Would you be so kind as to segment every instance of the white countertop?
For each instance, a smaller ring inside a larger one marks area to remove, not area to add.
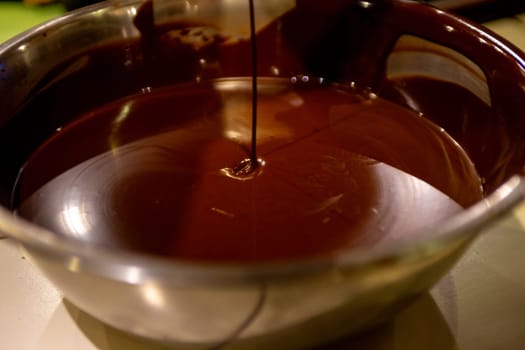
[[[441,280],[430,293],[424,295],[414,304],[397,316],[394,321],[372,332],[347,341],[333,349],[408,350],[418,349],[439,350],[454,350],[525,349],[525,231],[519,223],[518,216],[514,213],[483,234],[471,247],[452,271]],[[59,292],[25,259],[21,250],[11,242],[4,240],[0,242],[0,274],[2,281],[0,288],[0,349],[12,350],[160,350],[165,348],[144,342],[109,327],[79,310],[64,300]]]
[[[349,340],[338,346],[331,346],[331,350],[355,349],[376,350],[409,350],[413,349],[448,350],[515,350],[525,349],[525,228],[525,206],[521,206],[498,224],[482,234],[450,273],[443,278],[432,290],[403,312],[392,322],[374,331]],[[62,298],[61,294],[52,286],[24,256],[17,246],[8,239],[0,240],[0,279],[0,350],[153,350],[166,349],[136,339],[128,335],[110,328],[74,307]],[[525,50],[525,16],[490,23],[489,27],[510,39]]]

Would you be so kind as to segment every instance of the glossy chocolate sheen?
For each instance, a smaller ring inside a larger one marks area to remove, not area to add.
[[[482,198],[481,185],[474,168],[462,150],[441,130],[416,114],[374,96],[364,96],[341,86],[320,84],[316,79],[292,83],[287,79],[270,78],[259,81],[258,155],[265,161],[251,176],[234,176],[232,169],[242,160],[250,157],[251,93],[249,79],[232,79],[182,85],[134,96],[105,105],[84,115],[55,134],[30,157],[21,174],[18,190],[18,214],[57,233],[98,244],[181,259],[235,262],[270,261],[312,257],[358,247],[370,247],[424,234],[429,228]]]

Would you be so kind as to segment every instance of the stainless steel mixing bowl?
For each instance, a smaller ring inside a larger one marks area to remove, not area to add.
[[[427,290],[450,268],[480,231],[521,201],[525,194],[525,178],[521,175],[525,161],[525,65],[523,55],[503,40],[474,25],[435,9],[406,1],[335,1],[341,8],[334,12],[322,6],[308,12],[311,5],[322,1],[299,1],[297,6],[314,16],[310,19],[335,17],[351,40],[337,43],[346,50],[335,50],[349,66],[341,70],[341,79],[369,86],[395,101],[420,111],[432,119],[433,112],[424,108],[428,92],[419,91],[413,95],[395,94],[396,80],[415,75],[450,82],[470,91],[491,111],[487,120],[477,120],[476,111],[462,110],[459,118],[448,120],[449,128],[457,130],[459,141],[472,157],[486,181],[487,197],[461,214],[427,230],[423,237],[366,250],[355,250],[327,258],[250,266],[183,262],[104,248],[60,236],[13,215],[8,207],[14,179],[24,160],[20,154],[28,154],[35,145],[33,138],[39,132],[38,121],[50,116],[43,111],[29,120],[18,121],[16,112],[39,93],[75,70],[75,65],[60,73],[53,69],[57,64],[102,44],[140,36],[132,22],[142,1],[124,0],[85,8],[39,26],[0,45],[0,129],[2,169],[0,179],[0,230],[23,246],[32,260],[73,304],[110,325],[131,333],[174,345],[176,349],[210,349],[230,342],[231,348],[267,349],[302,348],[326,342],[360,330],[387,319],[418,295]],[[237,1],[221,1],[219,7],[226,12]],[[364,60],[371,52],[381,52],[374,60]],[[35,125],[23,134],[15,127]],[[66,100],[83,91],[72,91]],[[397,16],[383,15],[396,12]]]

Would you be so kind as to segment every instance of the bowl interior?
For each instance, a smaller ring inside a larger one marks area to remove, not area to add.
[[[446,130],[466,151],[482,179],[485,193],[489,194],[515,173],[522,171],[525,160],[525,149],[523,137],[525,98],[524,64],[520,56],[500,40],[461,20],[432,8],[404,2],[381,2],[370,6],[360,1],[334,1],[328,6],[311,0],[298,2],[296,7],[259,32],[259,76],[288,79],[319,78],[332,83],[358,87],[416,111]],[[104,4],[72,13],[17,38],[0,47],[0,155],[4,161],[0,177],[0,203],[9,208],[15,180],[21,167],[37,146],[70,121],[94,107],[144,90],[159,89],[168,85],[235,77],[249,77],[251,73],[247,41],[243,38],[231,38],[208,24],[183,22],[159,30],[152,27],[151,3],[131,1],[116,5]],[[206,41],[238,40],[238,49],[222,54]],[[189,40],[195,50],[188,52],[174,46],[182,40]],[[227,13],[229,4],[221,3]]]

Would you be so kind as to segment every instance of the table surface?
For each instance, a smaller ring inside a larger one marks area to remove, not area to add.
[[[494,227],[486,230],[451,271],[428,293],[424,295],[414,304],[399,314],[393,321],[378,329],[348,340],[329,349],[402,350],[422,349],[439,350],[513,350],[525,349],[525,205],[518,208]],[[16,245],[7,238],[0,242],[0,349],[11,350],[158,350],[165,348],[143,342],[107,326],[79,310],[65,300],[57,289],[53,287],[25,257]],[[0,2],[0,42],[23,30],[62,13],[60,6],[48,6],[41,8],[28,7],[20,4]],[[525,50],[525,14],[492,22],[485,25]]]

